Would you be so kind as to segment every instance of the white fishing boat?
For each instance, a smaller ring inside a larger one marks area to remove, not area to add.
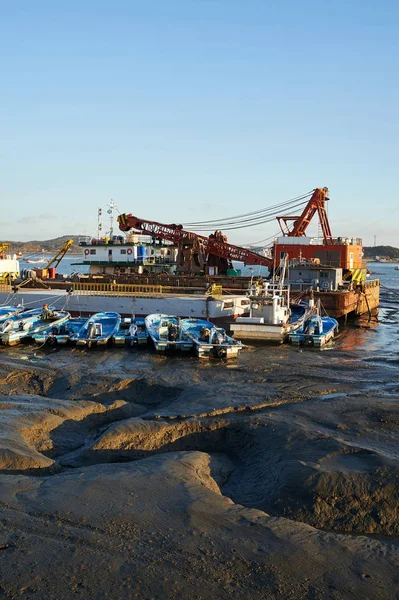
[[[181,323],[182,329],[187,336],[193,340],[196,355],[201,358],[207,357],[228,358],[233,358],[237,357],[243,348],[243,344],[227,335],[225,330],[208,321],[200,319],[183,319]]]
[[[283,258],[281,265],[279,278],[271,281],[252,282],[249,289],[248,294],[250,301],[250,315],[237,317],[230,326],[235,339],[265,342],[274,342],[281,343],[287,339],[288,334],[301,326],[305,318],[313,309],[313,303],[306,303],[290,304],[290,286],[284,283],[287,263],[287,259]]]
[[[29,264],[43,264],[47,262],[49,262],[44,259],[38,259],[36,260],[28,258],[27,257],[26,262]]]
[[[148,334],[153,342],[157,352],[164,352],[167,350],[175,350],[190,351],[193,345],[193,341],[182,329],[181,319],[179,317],[162,314],[152,314],[145,317],[145,322]]]

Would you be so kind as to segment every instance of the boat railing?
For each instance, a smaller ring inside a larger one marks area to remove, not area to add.
[[[380,280],[378,279],[371,279],[373,280],[362,281],[361,283],[361,287],[364,289],[369,289],[375,287],[380,287]]]
[[[249,286],[248,291],[249,296],[268,296],[283,295],[281,296],[289,295],[290,288],[289,284],[282,284],[278,282],[273,282],[265,281],[261,283],[259,282],[254,282]]]
[[[73,282],[73,294],[80,296],[95,296],[118,297],[149,297],[153,298],[160,297],[169,291],[169,288],[161,285],[148,285],[126,284],[100,283],[95,283]]]
[[[79,236],[78,243],[80,245],[90,245],[91,243],[92,237],[90,236]]]

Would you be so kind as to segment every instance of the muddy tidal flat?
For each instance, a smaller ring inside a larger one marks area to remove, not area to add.
[[[37,349],[32,345],[0,349],[0,598],[71,599],[195,599],[397,599],[399,587],[399,359],[398,350],[399,326],[389,297],[377,323],[365,321],[342,330],[333,347],[324,351],[252,346],[234,361],[201,361],[191,356],[160,356],[144,350],[119,350]]]

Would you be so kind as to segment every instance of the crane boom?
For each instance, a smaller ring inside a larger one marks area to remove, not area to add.
[[[205,254],[218,256],[229,260],[243,262],[248,265],[272,266],[273,262],[270,258],[264,257],[256,253],[244,248],[230,244],[222,240],[223,236],[218,232],[208,237],[198,235],[194,233],[184,230],[181,225],[171,224],[167,225],[152,221],[144,220],[130,214],[122,214],[118,216],[119,227],[121,231],[128,231],[131,229],[135,229],[146,235],[149,235],[156,239],[166,240],[178,245],[186,239],[196,240],[200,245]]]
[[[326,244],[332,243],[333,239],[325,207],[325,203],[328,199],[328,188],[316,188],[300,216],[285,216],[277,217],[283,235],[291,237],[298,237],[305,236],[306,230],[317,210],[319,217],[325,245]],[[293,221],[291,229],[289,223]]]
[[[73,240],[71,239],[66,241],[60,249],[54,256],[53,258],[49,260],[49,261],[45,267],[47,269],[53,265],[57,267],[68,250],[72,245],[73,244]]]

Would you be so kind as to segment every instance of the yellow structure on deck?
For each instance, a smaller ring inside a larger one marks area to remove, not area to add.
[[[48,263],[45,268],[47,269],[51,267],[52,266],[57,267],[68,250],[72,245],[73,244],[73,240],[69,239],[71,240],[67,240],[56,254]]]

